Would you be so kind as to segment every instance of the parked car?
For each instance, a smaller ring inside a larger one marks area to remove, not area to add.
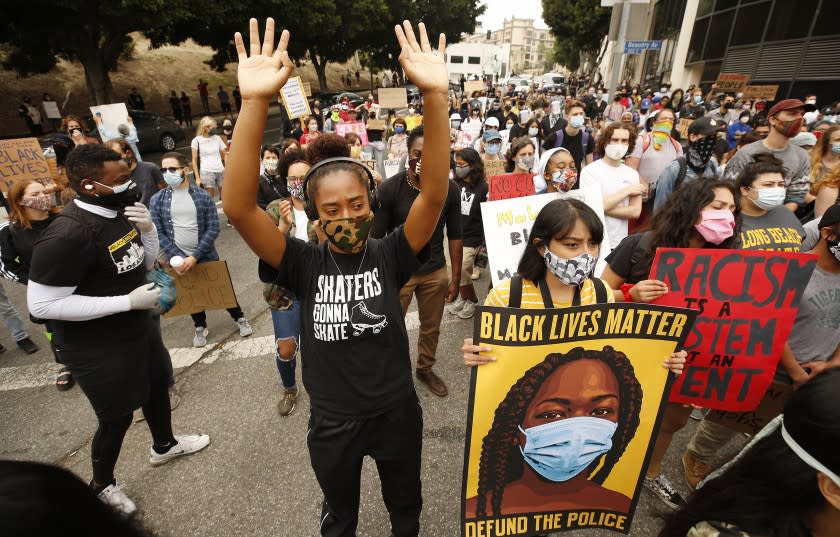
[[[139,140],[137,145],[141,155],[146,152],[153,153],[172,151],[177,147],[178,143],[186,140],[186,135],[180,126],[171,118],[147,111],[131,110],[129,114],[135,126]],[[89,126],[95,126],[92,115],[88,114],[84,119]],[[98,133],[95,128],[89,135],[98,137]]]
[[[351,105],[355,108],[364,103],[365,98],[353,92],[339,92],[341,93],[325,94],[321,95],[329,95],[329,101],[322,96],[321,99],[322,109],[327,109],[331,105],[339,104],[346,97],[348,98]]]

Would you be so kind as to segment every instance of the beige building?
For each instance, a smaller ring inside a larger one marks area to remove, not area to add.
[[[553,66],[551,59],[554,40],[549,29],[535,28],[535,19],[526,19],[513,18],[504,20],[502,28],[494,31],[486,31],[479,24],[475,33],[463,40],[468,43],[489,43],[497,45],[502,49],[501,68],[501,77],[507,77],[514,73],[519,74],[526,73],[539,74],[552,70]]]

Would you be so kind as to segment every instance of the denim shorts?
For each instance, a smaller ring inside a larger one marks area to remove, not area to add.
[[[270,309],[274,330],[275,340],[298,339],[300,332],[300,305],[299,300],[295,299],[292,306],[287,310],[282,310]]]
[[[200,175],[201,177],[202,186],[206,188],[212,188],[221,189],[224,177],[224,172],[215,172],[201,171]]]

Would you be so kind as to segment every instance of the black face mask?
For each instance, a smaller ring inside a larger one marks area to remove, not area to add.
[[[120,211],[140,200],[141,195],[137,185],[132,179],[126,184],[130,185],[125,190],[108,195],[104,195],[84,196],[79,199],[84,202],[110,209]],[[110,187],[103,185],[107,188],[120,188],[118,187]]]

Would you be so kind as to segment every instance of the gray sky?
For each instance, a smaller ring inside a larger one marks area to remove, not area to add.
[[[505,18],[509,19],[514,16],[517,18],[532,18],[537,19],[535,25],[541,28],[545,28],[546,26],[542,19],[542,0],[485,0],[481,3],[487,6],[484,14],[478,19],[483,25],[483,30],[495,30],[500,29]]]

